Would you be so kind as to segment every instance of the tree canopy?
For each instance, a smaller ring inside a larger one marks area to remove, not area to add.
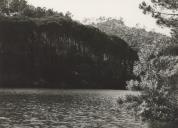
[[[178,1],[176,0],[151,0],[147,1],[143,1],[140,5],[140,7],[143,11],[143,13],[147,14],[147,13],[152,15],[152,17],[157,19],[157,23],[160,25],[166,26],[171,28],[172,29],[172,33],[175,38],[177,38],[178,34],[177,35],[178,31]]]
[[[146,2],[143,2],[140,6],[144,13],[151,13],[154,18],[156,18],[159,25],[163,25],[172,28],[172,38],[169,40],[164,40],[160,42],[158,41],[153,42],[152,45],[146,45],[140,49],[138,54],[139,58],[139,61],[135,63],[134,70],[134,74],[140,77],[139,82],[133,81],[128,82],[128,88],[133,89],[131,88],[136,88],[136,89],[140,88],[142,90],[141,95],[137,96],[128,96],[125,101],[126,103],[130,103],[129,107],[133,108],[138,115],[142,116],[142,118],[148,120],[169,121],[173,121],[173,122],[177,121],[178,112],[177,97],[177,91],[178,61],[178,55],[176,51],[178,50],[177,43],[177,15],[176,13],[178,8],[178,2],[175,0],[151,0]]]
[[[71,18],[71,14],[72,13],[68,12],[65,14],[64,15],[61,11],[60,13],[56,11],[55,11],[52,9],[47,9],[44,7],[34,7],[33,5],[27,4],[29,3],[25,0],[0,0],[0,14],[6,16],[23,16],[35,18],[45,17],[50,16],[55,16],[53,15],[60,16],[65,16],[69,18],[70,20]]]

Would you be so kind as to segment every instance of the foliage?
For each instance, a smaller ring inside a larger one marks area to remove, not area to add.
[[[174,38],[175,36],[175,40],[178,36],[178,32],[177,34],[178,30],[178,1],[176,0],[151,0],[147,1],[143,1],[140,5],[140,9],[144,10],[143,11],[143,13],[147,14],[147,13],[152,15],[153,18],[157,19],[157,23],[160,25],[170,27],[172,30],[172,34]]]
[[[130,80],[126,82],[127,86],[125,87],[129,90],[140,90],[139,81],[137,80]]]
[[[140,96],[135,97],[134,95],[134,99],[138,99],[133,101],[126,99],[125,102],[129,104],[129,108],[134,108],[134,111],[140,116],[144,119],[149,120],[164,120],[162,121],[168,120],[172,121],[173,120],[177,120],[178,112],[177,103],[175,94],[176,94],[177,79],[178,73],[178,57],[170,52],[165,53],[165,49],[167,49],[170,47],[175,47],[175,45],[167,43],[167,46],[162,44],[162,42],[159,46],[156,41],[156,44],[152,46],[148,47],[142,48],[139,53],[139,62],[136,63],[134,67],[134,74],[140,77],[140,82],[135,84],[136,85],[132,85],[131,82],[128,85],[128,87],[136,87],[134,86],[141,88],[142,91]]]
[[[150,49],[149,47],[146,53],[145,49],[140,51],[145,52],[139,54],[139,63],[138,61],[134,68],[134,73],[139,76],[140,76],[141,81],[135,85],[128,84],[129,87],[136,86],[138,89],[138,84],[142,91],[142,94],[137,97],[133,96],[135,97],[133,98],[138,99],[133,101],[126,99],[125,103],[126,102],[130,104],[129,108],[134,108],[136,113],[141,116],[142,116],[143,119],[152,120],[176,120],[177,118],[178,113],[176,97],[174,92],[176,89],[178,69],[178,57],[176,56],[164,55],[160,55],[158,51],[154,50],[154,48],[150,48],[152,49],[152,53],[150,53]]]
[[[128,104],[128,108],[133,109],[136,113],[138,115],[147,120],[172,121],[177,121],[178,112],[177,95],[177,91],[178,65],[177,43],[176,37],[177,33],[173,33],[173,38],[168,42],[168,40],[164,40],[160,42],[158,41],[152,43],[152,45],[147,45],[139,50],[139,61],[135,64],[134,69],[134,74],[140,77],[140,81],[138,85],[142,90],[141,94],[137,96],[129,96],[122,102]],[[176,21],[167,17],[164,18],[161,16],[166,15],[161,12],[160,11],[159,16],[155,16],[157,9],[156,11],[156,6],[161,7],[168,9],[176,9],[173,7],[177,5],[176,1],[159,0],[161,1],[152,0],[154,6],[148,5],[144,1],[141,5],[141,8],[145,13],[148,12],[152,13],[153,16],[158,19],[158,23],[160,23],[167,26],[172,25],[172,27],[176,32],[177,28],[173,22]],[[172,2],[176,2],[174,6]]]
[[[143,120],[151,120],[172,121],[177,120],[178,113],[177,104],[177,100],[174,91],[176,87],[177,82],[178,66],[178,57],[168,56],[161,56],[152,59],[146,62],[145,67],[147,67],[142,70],[139,69],[138,75],[140,75],[141,79],[139,86],[142,90],[141,94],[137,96],[128,96],[121,102],[120,100],[118,103],[122,104],[124,103],[127,107],[129,109],[134,110],[137,116],[141,116]],[[135,68],[138,68],[137,64]],[[143,66],[138,65],[142,68]],[[138,71],[138,69],[134,70]]]
[[[0,14],[6,16],[25,16],[27,17],[38,18],[52,16],[65,16],[67,18],[71,19],[72,16],[70,12],[65,13],[67,14],[59,13],[57,12],[52,9],[47,9],[43,7],[44,8],[40,7],[35,7],[31,5],[30,6],[26,0],[0,0]]]

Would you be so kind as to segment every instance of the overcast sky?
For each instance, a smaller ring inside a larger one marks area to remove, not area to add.
[[[139,3],[144,0],[28,0],[30,4],[32,4],[35,6],[39,6],[43,7],[52,8],[57,11],[66,13],[64,12],[70,11],[73,15],[73,19],[79,20],[81,21],[85,18],[96,18],[101,16],[112,17],[118,18],[121,17],[123,18],[127,26],[134,26],[138,23],[142,25],[140,26],[145,26],[147,30],[151,30],[154,29],[159,32],[165,32],[167,33],[168,31],[164,29],[162,29],[155,24],[155,19],[151,18],[151,16],[149,15],[144,15],[140,9],[139,8]]]

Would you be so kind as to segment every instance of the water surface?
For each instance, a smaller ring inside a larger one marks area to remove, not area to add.
[[[144,124],[139,119],[135,119],[135,117],[122,108],[117,104],[117,98],[132,93],[127,91],[101,90],[0,90],[0,128],[143,128],[148,127]]]

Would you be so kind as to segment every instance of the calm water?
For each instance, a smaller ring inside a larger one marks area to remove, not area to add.
[[[146,128],[149,126],[134,118],[131,114],[129,114],[122,108],[118,106],[116,101],[119,96],[123,96],[129,93],[125,91],[101,90],[96,91],[92,90],[33,90],[0,90],[0,128]]]

